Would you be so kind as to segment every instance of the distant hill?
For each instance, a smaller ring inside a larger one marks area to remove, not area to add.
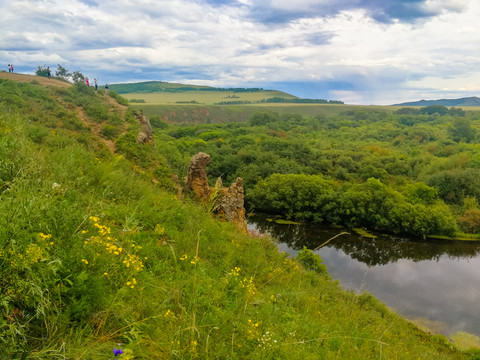
[[[343,104],[343,102],[336,100],[314,99],[306,99],[300,98],[282,91],[272,90],[265,90],[262,88],[223,88],[195,85],[172,83],[160,81],[149,81],[145,82],[118,84],[111,84],[110,89],[120,94],[133,103],[164,104],[190,104],[213,105],[240,105],[251,104],[268,103],[316,104]]]
[[[452,99],[426,100],[422,100],[413,102],[408,102],[391,105],[394,106],[424,106],[437,105],[441,105],[449,107],[480,107],[480,97],[464,97],[466,98]]]
[[[111,84],[110,89],[120,94],[133,93],[173,92],[174,93],[188,91],[212,91],[235,92],[260,92],[265,90],[261,88],[220,88],[207,86],[172,83],[160,81],[149,81],[147,82],[130,83],[120,84]],[[284,93],[290,97],[294,96]]]

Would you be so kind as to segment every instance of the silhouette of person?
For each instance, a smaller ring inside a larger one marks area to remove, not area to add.
[[[109,87],[107,82],[105,85],[105,94],[108,95],[109,91]]]

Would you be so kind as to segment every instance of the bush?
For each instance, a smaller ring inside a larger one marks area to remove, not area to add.
[[[304,246],[302,250],[298,251],[296,259],[308,269],[316,272],[320,274],[328,274],[326,266],[320,256],[315,254]]]
[[[125,98],[120,95],[116,92],[114,91],[110,91],[109,94],[109,96],[115,99],[118,103],[122,105],[127,106],[129,105],[129,101]]]
[[[248,193],[248,200],[252,207],[262,212],[282,215],[291,218],[310,220],[321,222],[328,211],[328,204],[332,202],[334,189],[332,183],[326,180],[321,176],[317,175],[299,175],[289,174],[287,175],[275,174],[256,184],[252,190]]]
[[[107,124],[103,126],[100,132],[104,137],[111,140],[117,137],[119,133],[119,129],[113,125]]]

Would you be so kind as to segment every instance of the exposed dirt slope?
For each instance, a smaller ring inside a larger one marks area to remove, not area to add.
[[[41,76],[10,73],[4,71],[0,71],[0,79],[7,79],[19,82],[28,82],[37,81],[41,86],[67,87],[73,86],[70,83],[59,80],[46,78]],[[101,133],[102,124],[95,121],[86,115],[85,112],[80,105],[76,110],[79,120],[85,125],[90,128],[93,133],[97,136],[112,153],[115,152],[115,142],[112,140],[106,139]],[[116,111],[120,113],[121,116],[124,120],[128,107],[120,104],[114,99],[108,96],[105,96],[105,101],[109,103],[112,112]],[[121,133],[125,132],[127,127],[125,123],[121,128]]]

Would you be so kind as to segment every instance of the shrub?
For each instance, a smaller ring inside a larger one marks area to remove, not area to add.
[[[315,254],[304,246],[302,250],[298,251],[296,259],[308,269],[316,272],[320,274],[328,274],[326,266],[320,256]]]
[[[119,133],[119,129],[113,125],[107,124],[105,125],[104,125],[100,131],[101,134],[106,138],[111,140],[117,137]]]

